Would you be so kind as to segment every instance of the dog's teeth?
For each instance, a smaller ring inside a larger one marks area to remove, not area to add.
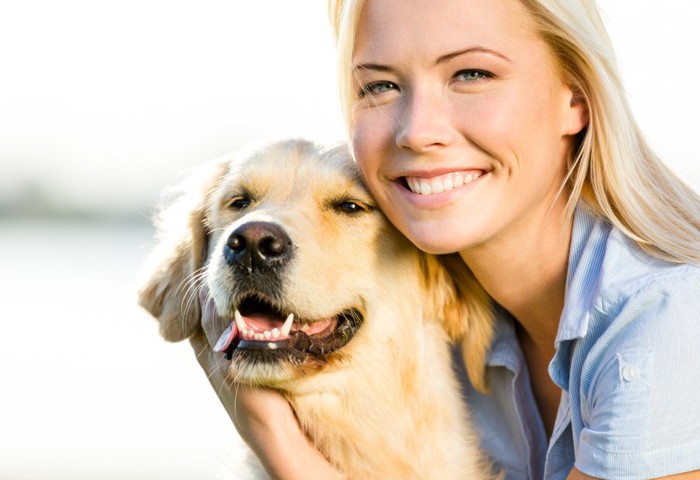
[[[304,322],[304,323],[301,328],[303,330],[308,329],[309,325],[309,323],[308,322]]]
[[[274,328],[271,332],[271,337],[274,341],[275,340],[279,339],[280,335],[280,330],[276,328]]]
[[[265,340],[270,340],[272,335],[270,331],[265,331],[263,334]]]
[[[288,337],[291,329],[294,318],[294,314],[290,313],[281,329],[280,330],[280,336],[283,337]]]
[[[234,313],[234,318],[239,331],[243,332],[247,327],[247,325],[243,319],[239,311],[236,309]]]
[[[256,333],[254,336],[255,340],[261,341],[264,340],[264,335],[260,333]]]

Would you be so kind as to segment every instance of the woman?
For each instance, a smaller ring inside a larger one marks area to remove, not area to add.
[[[490,394],[479,393],[464,375],[465,392],[485,449],[508,478],[700,478],[700,289],[700,198],[659,162],[645,144],[625,102],[604,28],[593,2],[574,0],[331,0],[338,41],[342,97],[355,156],[366,183],[389,219],[418,247],[432,253],[458,255],[491,299],[497,330],[486,370]],[[273,392],[245,391],[234,405],[238,430],[278,478],[332,478],[336,473],[306,441],[285,401]]]

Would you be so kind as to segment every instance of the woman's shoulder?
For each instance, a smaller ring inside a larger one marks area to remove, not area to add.
[[[656,257],[644,250],[641,246],[618,230],[613,227],[608,238],[605,255],[600,270],[600,306],[609,309],[635,300],[648,301],[655,297],[662,298],[666,301],[677,299],[686,302],[700,301],[700,265],[669,262]]]
[[[587,315],[588,325],[586,335],[580,339],[570,361],[571,391],[577,391],[572,415],[577,427],[576,435],[580,441],[577,461],[593,470],[600,458],[606,458],[610,467],[622,468],[624,458],[631,462],[652,461],[661,465],[679,465],[696,456],[699,447],[700,417],[685,415],[697,405],[698,396],[692,381],[700,375],[700,362],[698,358],[698,333],[700,329],[700,268],[696,265],[671,263],[656,259],[620,234],[611,231],[600,273],[600,287],[596,301]],[[696,468],[696,464],[688,465],[688,469]]]
[[[599,325],[599,333],[617,322],[614,332],[624,330],[623,322],[640,322],[637,317],[672,316],[682,315],[697,324],[700,320],[696,312],[700,311],[700,265],[673,263],[655,257],[604,219],[595,215],[585,208],[578,208],[575,219],[570,254],[565,307],[560,324],[560,339],[572,339],[583,335],[588,331],[589,321]]]
[[[639,244],[604,219],[596,216],[584,208],[579,208],[576,215],[570,260],[569,278],[571,286],[577,286],[580,292],[571,291],[570,294],[588,296],[588,300],[600,309],[607,310],[636,298],[655,294],[691,300],[691,296],[700,302],[700,265],[670,262],[656,257],[642,248]]]

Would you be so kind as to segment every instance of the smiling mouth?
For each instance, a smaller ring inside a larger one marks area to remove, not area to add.
[[[330,354],[347,344],[355,334],[363,320],[361,313],[355,307],[345,310],[334,316],[320,319],[309,319],[297,318],[294,313],[285,314],[268,300],[257,296],[247,296],[240,303],[234,312],[234,320],[222,335],[213,350],[224,353],[226,358],[230,360],[238,349],[243,354],[247,351],[265,352],[266,359],[293,358],[302,359],[308,354],[320,357]]]
[[[410,176],[402,177],[404,186],[414,193],[427,196],[452,190],[475,181],[487,172],[483,170],[469,170],[467,171],[458,171],[427,178],[425,177]]]

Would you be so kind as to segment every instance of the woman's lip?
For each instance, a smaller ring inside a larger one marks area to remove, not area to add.
[[[462,172],[472,173],[479,172],[487,172],[491,170],[489,168],[469,167],[441,167],[443,168],[417,169],[405,169],[400,172],[396,172],[392,177],[396,179],[407,177],[431,178],[451,173]]]
[[[464,184],[458,186],[452,185],[452,188],[426,193],[414,191],[408,184],[407,177],[398,177],[393,183],[398,191],[409,203],[418,208],[431,210],[441,208],[451,204],[458,200],[465,191],[471,190],[491,172],[488,170],[483,170],[472,169],[468,170],[451,171],[450,173],[461,172],[471,172],[468,174],[477,176]],[[433,180],[441,175],[434,175],[431,177],[412,177],[415,178]]]

